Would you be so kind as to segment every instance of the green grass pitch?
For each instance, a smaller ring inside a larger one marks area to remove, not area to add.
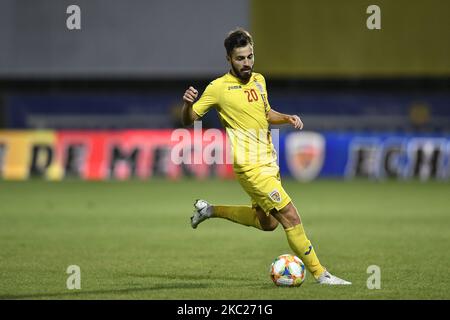
[[[207,220],[194,231],[189,224],[194,199],[201,197],[218,204],[249,204],[249,199],[236,181],[196,180],[169,181],[156,179],[147,181],[109,182],[89,182],[78,181],[48,182],[37,180],[25,182],[0,182],[0,299],[287,299],[291,300],[314,299],[450,299],[450,184],[446,182],[387,182],[322,180],[311,183],[300,183],[286,179],[283,184],[299,210],[308,235],[315,247],[321,262],[333,273],[353,282],[353,286],[331,287],[317,285],[309,273],[300,288],[278,288],[270,281],[268,268],[278,254],[291,252],[281,227],[272,232],[264,232],[220,219]],[[67,290],[68,265],[78,265],[81,269],[81,290]],[[366,285],[369,275],[366,270],[372,264],[381,268],[381,289],[369,290]]]

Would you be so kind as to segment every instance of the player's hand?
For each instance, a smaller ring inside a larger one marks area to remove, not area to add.
[[[288,121],[289,119],[289,123],[296,129],[298,129],[302,130],[303,128],[303,123],[300,118],[299,116],[295,115],[290,115]]]
[[[183,96],[183,101],[188,104],[190,105],[193,104],[196,99],[198,95],[198,91],[194,88],[191,85],[185,92]]]

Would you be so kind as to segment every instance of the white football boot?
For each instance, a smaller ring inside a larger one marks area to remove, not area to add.
[[[325,271],[317,280],[317,282],[320,284],[333,285],[351,285],[352,283],[348,281],[341,279],[333,275],[332,275],[327,271]]]
[[[191,224],[192,228],[196,229],[198,225],[205,220],[211,217],[212,211],[212,207],[207,201],[199,199],[197,199],[194,204],[194,206],[195,210],[193,215],[191,218]]]

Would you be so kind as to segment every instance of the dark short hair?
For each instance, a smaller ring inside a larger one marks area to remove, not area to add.
[[[249,32],[241,28],[238,28],[230,32],[224,41],[224,45],[228,56],[231,56],[231,52],[236,48],[243,47],[247,46],[249,44],[253,46],[253,41],[252,37]]]

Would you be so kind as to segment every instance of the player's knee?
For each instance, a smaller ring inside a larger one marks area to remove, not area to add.
[[[301,220],[298,212],[295,206],[291,202],[280,211],[283,215],[290,225],[294,226],[301,223]]]
[[[271,216],[266,216],[266,213],[262,210],[263,209],[259,206],[255,208],[257,213],[261,228],[264,231],[272,231],[276,229],[279,223],[276,219]]]
[[[279,223],[274,219],[273,219],[268,223],[266,223],[261,225],[263,231],[273,231],[277,228]]]
[[[298,215],[296,211],[294,215],[294,212],[290,217],[290,221],[293,226],[300,224],[301,222],[299,215]]]
[[[289,213],[288,218],[292,225],[294,225],[294,226],[301,223],[301,220],[299,215],[298,212],[294,206],[293,208]]]

